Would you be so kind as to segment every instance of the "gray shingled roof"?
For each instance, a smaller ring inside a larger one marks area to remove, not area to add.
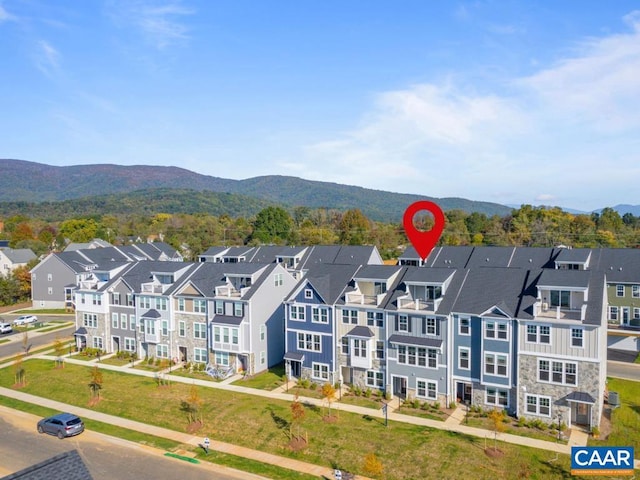
[[[402,269],[402,267],[395,265],[364,265],[358,271],[354,278],[357,280],[374,280],[386,281]]]
[[[480,248],[475,248],[467,263],[466,268],[491,267],[508,267],[515,252],[515,247],[484,247]]]
[[[25,264],[34,259],[37,258],[33,251],[29,249],[22,249],[2,248],[4,255],[14,264]]]
[[[347,333],[346,336],[352,336],[366,338],[372,338],[375,336],[373,332],[366,326],[356,326]]]
[[[589,283],[589,279],[591,275],[591,271],[573,270],[566,270],[544,269],[538,282],[538,286],[545,287],[560,287],[587,288]]]
[[[545,268],[554,268],[554,261],[557,254],[557,251],[552,248],[534,247],[517,247],[508,266],[511,268],[536,269]]]
[[[2,480],[92,480],[93,478],[77,450],[71,450],[60,454],[16,472],[2,478]]]
[[[445,246],[434,249],[427,258],[424,265],[431,267],[458,268],[465,268],[474,250],[474,247],[468,246],[453,247],[451,246]]]
[[[403,277],[403,282],[408,283],[418,283],[441,284],[447,281],[454,273],[454,269],[444,268],[432,268],[412,267],[408,267],[407,271]]]
[[[238,326],[242,323],[243,317],[228,316],[215,314],[211,320],[211,323],[226,325]]]
[[[325,264],[318,264],[311,267],[300,283],[308,282],[327,305],[334,305],[340,298],[358,270],[359,266],[353,265]],[[298,290],[297,288],[293,294]]]
[[[443,342],[441,339],[437,339],[424,337],[410,336],[394,334],[389,337],[389,342],[397,344],[412,345],[429,347],[434,348],[441,348]]]

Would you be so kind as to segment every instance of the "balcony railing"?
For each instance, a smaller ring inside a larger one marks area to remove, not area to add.
[[[426,311],[435,312],[442,300],[442,298],[440,298],[433,300],[416,299],[406,298],[400,298],[398,301],[398,309],[407,310]]]
[[[164,289],[165,285],[151,283],[141,284],[141,289],[142,293],[147,294],[162,294]]]
[[[239,291],[234,288],[230,286],[223,287],[216,287],[216,297],[238,298],[242,297],[245,290],[251,287],[247,287]]]
[[[580,308],[576,308],[572,309],[564,307],[556,306],[550,307],[544,303],[538,303],[536,310],[536,317],[543,318],[549,318],[559,320],[578,320],[582,321],[585,319],[587,304],[582,304]]]
[[[369,305],[377,305],[381,302],[385,295],[386,294],[374,295],[366,295],[359,293],[346,293],[346,304]]]

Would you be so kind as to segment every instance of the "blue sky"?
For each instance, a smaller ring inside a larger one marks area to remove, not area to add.
[[[640,8],[634,1],[480,1],[474,2],[408,1],[77,0],[0,0],[0,156],[62,166],[101,163],[179,166],[206,175],[239,179],[275,174],[434,197],[458,197],[509,204],[555,205],[582,210],[640,202]]]

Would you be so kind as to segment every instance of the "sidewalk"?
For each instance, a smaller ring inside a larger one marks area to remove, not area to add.
[[[174,440],[183,443],[197,446],[200,439],[190,435],[104,414],[90,410],[77,408],[10,389],[0,388],[0,395],[16,398],[25,394],[29,402],[38,404],[57,405],[51,407],[61,410],[72,408],[81,415],[108,423],[112,423],[135,430]],[[389,421],[401,422],[473,436],[479,438],[492,439],[494,435],[492,431],[464,425],[465,410],[459,406],[445,422],[396,413],[391,407],[387,415]],[[333,470],[323,467],[233,445],[212,441],[211,448],[223,452],[241,456],[327,478],[333,478]],[[229,382],[216,382],[173,375],[166,373],[163,378],[171,381],[197,385],[208,388],[213,388],[291,402],[295,399],[293,394],[286,393],[287,385],[272,391],[268,391],[233,385]],[[564,444],[504,433],[497,433],[497,440],[517,445],[544,450],[561,454],[570,455],[572,446],[586,446],[588,437],[585,433],[581,435],[574,429],[568,443]],[[130,364],[122,366],[65,358],[65,362],[81,365],[94,365],[106,370],[110,370],[154,378],[157,372],[130,368]],[[337,402],[333,405],[343,411],[384,419],[384,411]],[[324,400],[300,396],[300,401],[308,405],[323,406]],[[35,358],[54,360],[54,356],[39,353]],[[636,460],[636,468],[640,468],[640,461]],[[4,368],[8,364],[3,364],[0,368]],[[290,382],[289,389],[293,386]]]

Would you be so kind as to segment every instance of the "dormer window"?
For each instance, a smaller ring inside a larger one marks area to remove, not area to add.
[[[375,295],[379,295],[387,292],[387,286],[386,282],[374,282],[374,289]]]
[[[550,306],[553,307],[570,308],[570,291],[554,290],[550,291]]]

